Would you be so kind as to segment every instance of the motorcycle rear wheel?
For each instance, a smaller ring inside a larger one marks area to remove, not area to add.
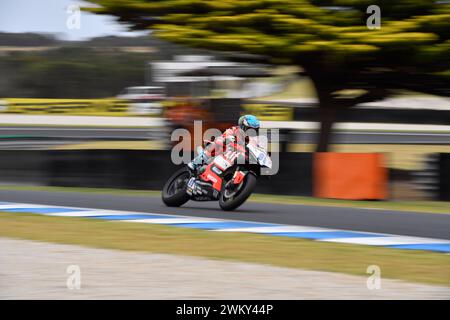
[[[187,186],[187,182],[190,176],[189,170],[186,168],[182,168],[177,171],[168,179],[163,188],[162,193],[162,200],[164,204],[170,207],[178,207],[189,201],[190,197],[186,192]]]
[[[224,195],[226,194],[225,189],[228,184],[224,183],[219,199],[219,204],[221,208],[226,211],[230,211],[236,209],[245,202],[252,193],[256,185],[257,181],[257,177],[252,173],[248,173],[244,179],[243,184],[240,188],[231,198],[228,198]]]

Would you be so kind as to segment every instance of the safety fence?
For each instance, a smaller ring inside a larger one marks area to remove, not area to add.
[[[0,183],[13,183],[57,186],[143,189],[160,190],[166,180],[177,168],[170,160],[170,151],[164,150],[0,150]],[[295,195],[342,199],[365,199],[380,200],[389,198],[388,186],[394,175],[383,166],[383,154],[322,153],[281,153],[279,155],[280,171],[274,176],[263,176],[259,181],[256,192],[270,194]],[[450,201],[450,154],[439,154],[437,186],[433,198],[438,200]]]
[[[0,113],[17,114],[44,114],[49,115],[53,114],[66,115],[117,116],[161,116],[166,109],[175,107],[181,109],[192,103],[192,108],[200,108],[200,104],[191,100],[187,99],[183,103],[182,99],[177,101],[165,100],[157,103],[144,100],[129,100],[112,98],[98,99],[45,99],[23,98],[0,98]],[[249,113],[257,115],[261,120],[276,121],[284,121],[293,120],[294,111],[292,107],[282,105],[264,104],[241,104],[239,101],[239,108],[241,113]],[[216,106],[220,108],[222,113],[227,113],[231,99],[209,99],[206,104],[213,107],[212,113],[218,113]]]
[[[170,151],[162,150],[0,150],[0,182],[9,183],[25,183],[41,185],[81,187],[145,189],[160,190],[167,179],[177,168],[170,160]],[[302,195],[312,195],[312,153],[280,153],[280,162],[284,164],[277,175],[261,179],[257,191],[263,193]]]
[[[252,114],[264,121],[290,121],[294,120],[294,107],[276,104],[245,104],[242,106],[245,113]]]
[[[57,114],[80,115],[128,115],[130,106],[128,100],[114,99],[44,99],[10,98],[0,99],[0,112],[14,114]]]
[[[113,98],[95,99],[45,99],[23,98],[0,98],[0,113],[23,114],[52,114],[118,116],[161,116],[167,108],[183,108],[192,103],[191,107],[197,108],[205,103],[186,98],[177,99],[167,99],[158,103],[137,100],[133,101]],[[441,125],[450,123],[450,110],[430,110],[399,108],[384,109],[364,107],[341,110],[337,115],[337,122],[364,122],[387,123],[408,123]],[[319,109],[310,103],[285,103],[247,100],[239,102],[240,113],[251,113],[266,121],[317,121],[319,117]],[[206,104],[222,110],[210,110],[214,114],[218,112],[228,114],[230,102],[232,105],[236,99],[227,98],[215,99],[203,99]]]

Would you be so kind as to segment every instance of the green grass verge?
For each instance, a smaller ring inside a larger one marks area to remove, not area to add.
[[[125,189],[103,188],[95,188],[73,187],[44,186],[22,185],[0,185],[0,190],[6,190],[29,191],[38,191],[61,192],[84,192],[88,193],[109,194],[118,195],[141,196],[160,196],[162,192],[151,190],[139,190]]]
[[[303,77],[293,82],[286,87],[284,91],[267,96],[257,98],[255,99],[263,101],[266,100],[287,99],[310,98],[316,98],[314,86],[312,82],[309,78]]]
[[[445,145],[431,144],[427,145],[413,144],[331,144],[329,148],[335,152],[346,153],[384,153],[384,165],[388,168],[392,169],[413,170],[424,170],[426,157],[435,153],[450,153],[450,145]],[[288,146],[289,152],[314,152],[316,146],[314,144],[306,143],[295,143]]]
[[[276,195],[254,194],[250,199],[250,201],[271,203],[285,204],[323,206],[345,207],[369,209],[383,210],[402,211],[425,213],[431,213],[450,214],[450,204],[443,201],[358,201],[348,200],[324,199],[311,197],[291,196]]]
[[[290,238],[240,233],[224,233],[167,226],[133,223],[105,221],[90,219],[43,216],[30,214],[0,213],[0,237],[18,238],[57,243],[81,245],[91,247],[184,255],[273,265],[287,267],[344,273],[365,276],[368,265],[379,265],[383,277],[409,281],[450,286],[450,255],[420,251],[412,251],[355,245],[337,244]]]
[[[426,213],[450,214],[450,204],[442,201],[359,201],[345,200],[325,199],[310,197],[261,194],[253,194],[248,201],[261,203],[284,204],[321,206],[346,207],[368,209],[403,211]],[[48,191],[55,192],[83,192],[105,194],[137,196],[160,196],[160,191],[140,190],[97,188],[62,187],[40,186],[31,186],[1,185],[0,190]]]

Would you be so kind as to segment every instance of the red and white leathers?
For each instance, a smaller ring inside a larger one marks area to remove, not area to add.
[[[245,133],[237,126],[233,126],[225,131],[220,137],[218,137],[211,143],[206,146],[204,152],[206,157],[209,158],[216,155],[226,152],[227,148],[232,148],[235,150],[239,150],[246,151],[242,148],[245,144]]]
[[[192,169],[194,169],[206,162],[212,157],[216,156],[225,152],[229,149],[237,151],[241,151],[245,152],[245,140],[246,136],[242,129],[239,128],[239,126],[234,126],[227,129],[222,135],[206,146],[202,153],[192,160],[188,165]]]

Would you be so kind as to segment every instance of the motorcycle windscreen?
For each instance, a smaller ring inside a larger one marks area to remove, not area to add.
[[[271,168],[272,166],[272,162],[269,155],[268,155],[267,151],[262,148],[259,148],[253,145],[249,144],[248,147],[249,152],[250,152],[253,157],[257,162],[257,163],[263,167]]]

